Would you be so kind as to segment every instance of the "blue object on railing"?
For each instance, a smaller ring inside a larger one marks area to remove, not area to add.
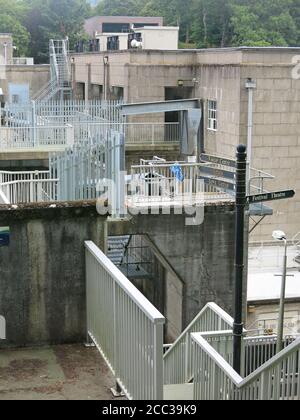
[[[171,171],[175,176],[178,181],[183,182],[184,180],[184,176],[182,170],[182,169],[179,164],[175,164],[171,167]]]

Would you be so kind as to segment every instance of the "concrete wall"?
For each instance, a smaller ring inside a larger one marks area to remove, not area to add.
[[[254,304],[250,303],[248,307],[248,311],[247,328],[251,330],[252,329],[272,329],[276,334],[278,325],[279,306],[279,302],[270,302],[272,303],[264,302],[257,302]],[[284,334],[288,335],[291,334],[300,334],[300,302],[287,302],[285,308],[285,315]]]
[[[265,63],[254,66],[245,66],[242,71],[241,84],[241,112],[240,137],[242,141],[246,143],[247,123],[247,94],[244,88],[247,77],[251,77],[256,80],[257,88],[254,94],[254,107],[253,152],[253,167],[267,172],[275,176],[275,180],[266,182],[265,186],[270,191],[277,191],[291,189],[296,189],[296,195],[294,199],[269,203],[275,213],[272,217],[268,217],[254,232],[250,239],[255,240],[270,240],[273,230],[284,230],[290,239],[300,231],[300,175],[299,171],[300,159],[300,107],[299,103],[300,97],[300,81],[292,78],[293,67],[292,62],[293,54],[286,54],[286,62],[281,64],[282,58],[279,54],[274,56],[272,65]],[[266,58],[262,56],[261,61]]]
[[[179,32],[179,27],[147,27],[149,28],[144,28],[136,30],[135,32],[139,32],[142,34],[143,50],[178,50]]]
[[[9,93],[9,83],[21,85],[29,85],[29,96],[32,97],[36,93],[41,90],[46,83],[50,80],[50,69],[49,65],[10,65],[6,66],[4,74],[1,74],[0,79],[0,86],[3,90],[4,96],[4,100],[7,101]]]
[[[105,227],[106,219],[98,215],[96,211],[95,203],[81,203],[61,204],[54,208],[44,205],[27,206],[16,209],[0,207],[0,226],[9,226],[11,234],[9,247],[0,247],[0,314],[6,317],[7,327],[7,341],[0,341],[0,346],[17,346],[75,342],[83,342],[85,338],[86,313],[85,308],[85,256],[83,244],[85,240],[92,240],[104,250]]]
[[[185,222],[186,216],[173,214],[169,215],[139,215],[135,217],[129,223],[109,223],[108,228],[109,235],[130,234],[138,234],[147,235],[160,252],[172,267],[183,284],[182,324],[183,328],[189,323],[208,302],[215,302],[229,313],[233,314],[234,286],[234,228],[235,214],[233,205],[221,204],[205,206],[205,216],[204,223],[199,226],[186,226]],[[247,273],[245,273],[244,301],[245,315],[246,317],[246,281]],[[249,236],[246,234],[245,246]]]

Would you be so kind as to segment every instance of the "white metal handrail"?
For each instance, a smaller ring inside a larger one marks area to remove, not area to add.
[[[87,326],[88,334],[95,344],[105,360],[128,398],[136,400],[163,400],[163,326],[165,319],[157,310],[133,285],[105,255],[91,241],[85,242],[86,254],[87,315]]]
[[[36,202],[57,201],[57,189],[58,179],[24,179],[22,180],[16,180],[0,184],[0,190],[2,194],[3,204],[11,204],[32,203]]]
[[[235,371],[230,365],[208,342],[202,335],[202,333],[194,333],[191,335],[194,348],[194,366],[195,370],[194,379],[194,400],[261,400],[300,399],[300,393],[299,368],[300,358],[300,339],[291,344],[244,379],[239,375]]]
[[[198,315],[183,332],[168,351],[164,354],[164,372],[165,384],[181,384],[189,382],[193,374],[193,361],[191,343],[190,337],[192,332],[204,331],[222,331],[227,330],[232,332],[233,324],[233,318],[230,316],[215,303],[208,303],[201,311]]]

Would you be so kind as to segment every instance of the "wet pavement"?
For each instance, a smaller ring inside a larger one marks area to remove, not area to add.
[[[87,348],[82,345],[69,345],[41,348],[28,348],[13,350],[0,350],[0,400],[113,400],[110,389],[114,384],[114,380],[105,363],[95,348]]]

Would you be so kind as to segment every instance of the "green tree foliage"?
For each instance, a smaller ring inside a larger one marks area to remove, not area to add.
[[[84,20],[90,12],[90,8],[87,2],[83,0],[29,0],[29,12],[24,20],[27,27],[31,35],[31,39],[32,53],[36,60],[40,62],[47,60],[48,52],[48,43],[50,38],[56,39],[69,38],[71,47],[73,47],[75,41],[82,37],[84,33],[83,28]]]
[[[243,45],[248,46],[300,46],[300,0],[151,0],[101,0],[96,8],[90,8],[90,2],[86,0],[0,0],[0,31],[13,33],[18,55],[27,54],[34,56],[37,62],[46,62],[48,58],[48,44],[49,38],[60,38],[68,36],[72,47],[75,41],[84,36],[83,26],[85,17],[95,15],[163,16],[166,25],[180,25],[180,45],[195,45],[201,48],[235,46]]]
[[[21,55],[25,56],[29,53],[29,48],[30,34],[22,24],[11,16],[6,14],[0,13],[0,33],[11,33],[13,36],[13,40],[17,55]]]

